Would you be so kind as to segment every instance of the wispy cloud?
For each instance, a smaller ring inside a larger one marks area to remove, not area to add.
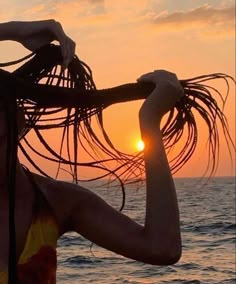
[[[144,33],[152,32],[150,25],[146,26],[146,23],[151,23],[151,27],[155,27],[155,31],[161,33],[174,32],[177,36],[178,32],[189,31],[193,37],[199,36],[223,38],[228,37],[233,37],[235,32],[235,8],[232,4],[232,0],[220,0],[215,7],[205,4],[200,6],[203,1],[197,0],[191,7],[190,2],[167,0],[137,0],[134,2],[127,0],[114,1],[108,0],[43,0],[35,0],[31,2],[18,0],[6,1],[8,0],[1,0],[0,21],[21,20],[34,20],[54,18],[62,23],[66,30],[70,33],[79,34],[83,33],[83,36],[96,35],[103,33],[106,34],[123,32],[122,34],[132,30],[132,32],[140,30]],[[197,2],[199,6],[195,8],[190,8],[197,4]],[[231,6],[228,6],[230,2]]]
[[[104,13],[103,0],[98,0],[94,1],[90,0],[83,0],[79,1],[71,0],[65,0],[63,1],[45,1],[38,5],[32,6],[24,12],[24,16],[35,16],[38,18],[46,18],[44,17],[51,18],[58,18],[63,21],[72,20],[75,18],[79,21],[79,19],[82,19],[86,17],[97,15],[101,15]]]
[[[42,1],[40,0],[32,2],[24,2],[20,3],[16,0],[9,1],[3,0],[3,4],[1,1],[0,20],[1,22],[13,20],[33,20],[46,19],[53,18],[64,23],[65,24],[70,23],[70,25],[77,24],[77,27],[80,23],[90,20],[90,24],[94,20],[97,24],[98,18],[102,18],[105,16],[104,9],[104,0],[61,0],[62,1],[50,0]]]
[[[189,29],[195,29],[204,34],[210,36],[215,35],[220,36],[224,36],[233,35],[235,28],[235,6],[218,8],[206,4],[204,5],[188,11],[178,11],[171,13],[167,11],[163,11],[159,14],[155,14],[151,13],[146,16],[156,28],[160,30],[165,30],[165,32],[169,30],[177,32],[178,30]]]

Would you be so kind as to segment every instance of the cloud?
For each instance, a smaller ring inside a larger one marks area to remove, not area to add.
[[[235,31],[235,6],[218,8],[206,4],[204,5],[188,11],[178,11],[171,13],[167,11],[162,11],[161,13],[157,14],[150,13],[150,14],[146,16],[157,29],[161,30],[166,29],[164,31],[170,30],[175,31],[189,29],[195,29],[209,36],[214,35],[222,36],[226,35],[232,35]]]
[[[234,36],[234,19],[235,7],[225,5],[233,2],[230,0],[223,0],[215,7],[206,4],[190,10],[190,2],[174,2],[171,0],[137,0],[134,2],[127,0],[114,1],[108,0],[44,0],[36,0],[29,2],[18,0],[6,1],[8,0],[2,0],[0,15],[0,21],[21,20],[36,20],[53,18],[62,23],[68,33],[85,37],[92,36],[96,36],[102,33],[104,34],[125,33],[130,31],[137,32],[142,30],[145,33],[152,33],[153,31],[149,24],[151,23],[151,27],[155,27],[155,32],[163,33],[172,32],[176,33],[184,31],[190,31],[193,36],[201,36],[222,38]]]
[[[109,0],[105,0],[104,2],[104,6],[106,10],[106,14],[107,13],[111,14],[113,18],[122,19],[124,18],[135,17],[144,11],[147,6],[148,1],[146,0],[136,0],[134,4],[134,1],[126,0],[113,1]]]
[[[46,5],[42,3],[37,5],[36,5],[32,7],[31,7],[24,12],[24,15],[29,17],[31,16],[35,16],[36,14],[40,14],[42,12],[46,10]]]
[[[61,0],[60,1],[54,0],[48,0],[44,1],[40,0],[36,0],[32,2],[15,0],[9,1],[3,0],[3,4],[1,1],[0,21],[23,20],[33,20],[46,19],[53,18],[59,21],[73,24],[72,21],[78,25],[79,21],[83,21],[91,17],[93,20],[95,17],[102,18],[104,15],[104,0]]]

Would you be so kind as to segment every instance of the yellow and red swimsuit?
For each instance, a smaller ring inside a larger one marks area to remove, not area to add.
[[[36,191],[35,205],[33,211],[33,217],[32,222],[28,231],[26,242],[25,246],[19,260],[17,267],[17,272],[18,284],[56,284],[56,279],[57,257],[56,250],[57,242],[59,235],[58,225],[51,209],[46,199],[41,192],[39,188]],[[8,284],[7,269],[4,271],[0,271],[0,284]]]

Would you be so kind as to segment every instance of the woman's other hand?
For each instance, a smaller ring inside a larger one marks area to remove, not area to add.
[[[63,68],[67,68],[69,63],[71,62],[74,56],[75,52],[75,47],[76,45],[74,41],[66,35],[60,23],[54,20],[41,20],[43,21],[21,22],[15,22],[17,26],[16,27],[17,30],[16,35],[16,40],[20,43],[26,48],[32,51],[34,51],[43,46],[50,43],[55,40],[59,42],[61,49],[63,60],[63,65],[62,63]]]
[[[153,91],[147,98],[144,102],[140,109],[139,113],[140,121],[146,124],[153,124],[160,123],[161,119],[169,110],[173,108],[176,102],[184,95],[184,91],[176,75],[176,74],[163,70],[156,70],[156,71],[142,75],[137,81],[140,82],[151,82],[155,83],[156,87]]]

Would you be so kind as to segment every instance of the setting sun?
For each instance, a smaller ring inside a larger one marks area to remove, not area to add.
[[[144,150],[144,148],[145,146],[143,141],[141,140],[137,142],[137,149],[140,151]]]

